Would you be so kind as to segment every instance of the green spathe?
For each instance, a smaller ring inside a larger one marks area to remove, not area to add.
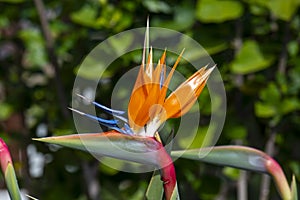
[[[34,140],[63,146],[89,152],[93,154],[106,156],[129,161],[146,164],[151,164],[157,166],[159,165],[156,158],[157,158],[158,154],[162,149],[162,145],[153,138],[149,137],[130,136],[111,131],[112,132],[102,133],[76,134],[63,136],[51,137],[35,139]]]
[[[14,169],[11,163],[8,163],[5,173],[5,180],[10,197],[13,200],[21,200],[21,197],[19,188],[15,173]]]

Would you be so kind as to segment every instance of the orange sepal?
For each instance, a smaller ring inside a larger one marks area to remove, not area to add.
[[[213,68],[212,68],[208,70],[204,67],[195,73],[188,79],[184,82],[173,92],[172,92],[163,105],[166,111],[166,119],[163,120],[165,120],[169,118],[176,118],[181,116],[188,112],[190,109],[192,107],[202,91],[205,85],[210,73],[212,72]]]

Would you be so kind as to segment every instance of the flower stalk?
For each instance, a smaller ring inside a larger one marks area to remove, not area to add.
[[[159,161],[161,169],[161,179],[163,182],[164,191],[166,200],[170,200],[173,195],[175,191],[175,188],[177,183],[176,178],[176,174],[172,159],[168,153],[164,150],[159,155],[158,161]]]
[[[292,199],[291,189],[290,188],[285,175],[282,169],[278,163],[272,158],[268,156],[266,158],[265,165],[266,169],[268,172],[273,178],[276,186],[281,196],[284,200],[288,200]]]

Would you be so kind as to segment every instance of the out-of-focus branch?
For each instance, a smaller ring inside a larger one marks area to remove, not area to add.
[[[248,198],[247,185],[248,187],[247,180],[247,172],[243,170],[240,171],[240,176],[237,182],[237,195],[239,200],[247,200]],[[236,56],[242,47],[243,43],[242,39],[243,31],[243,25],[241,19],[237,19],[235,25],[235,31],[234,46],[235,54]],[[238,86],[241,86],[243,84],[244,80],[244,79],[243,75],[236,75],[236,82]],[[240,144],[241,146],[243,142],[238,140],[234,142],[239,145]]]
[[[278,62],[278,72],[284,75],[286,71],[288,54],[287,49],[287,45],[290,39],[290,22],[286,22],[284,29],[283,39],[282,44],[282,48]],[[267,175],[263,175],[261,183],[260,200],[265,200],[269,199],[269,194],[271,178]],[[276,132],[275,127],[270,127],[270,136],[266,144],[265,152],[272,157],[275,153],[275,144]]]
[[[237,55],[241,48],[243,44],[242,37],[243,29],[243,25],[241,19],[237,19],[235,23],[235,36],[233,40],[234,52],[235,56]],[[243,75],[236,75],[235,77],[235,81],[236,85],[240,87],[241,86],[243,85],[244,79]]]
[[[284,31],[281,52],[279,59],[278,65],[278,69],[279,73],[285,74],[287,62],[287,55],[288,57],[287,49],[287,45],[289,41],[290,37],[290,22],[286,22],[284,29]]]
[[[87,194],[89,199],[92,200],[100,200],[100,187],[98,179],[97,180],[98,174],[98,165],[100,165],[96,162],[91,164],[86,161],[84,161],[82,162],[83,178],[85,179]]]
[[[46,11],[43,3],[42,0],[34,0],[35,5],[38,12],[38,14],[40,21],[42,30],[45,38],[47,51],[51,65],[53,66],[55,73],[55,79],[54,79],[57,92],[59,100],[59,104],[61,108],[62,113],[65,119],[69,119],[70,118],[70,114],[67,108],[68,107],[64,89],[61,78],[59,70],[59,66],[58,62],[57,57],[54,50],[54,41],[50,31],[48,22],[46,16]]]
[[[267,200],[269,199],[269,195],[270,187],[271,177],[268,175],[263,175],[262,177],[261,186],[260,195],[259,199],[262,200]],[[273,157],[275,153],[275,143],[276,133],[274,129],[271,129],[271,131],[270,136],[266,144],[265,153],[272,157]]]

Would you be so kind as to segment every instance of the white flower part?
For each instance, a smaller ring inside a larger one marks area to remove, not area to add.
[[[161,121],[159,116],[155,116],[154,118],[147,123],[145,127],[143,127],[138,130],[134,131],[134,134],[139,136],[146,137],[154,137],[155,134],[161,125],[162,123],[162,121]]]
[[[152,47],[150,47],[150,51],[148,59],[149,59],[149,63],[147,64],[146,65],[146,69],[143,70],[145,70],[145,74],[147,75],[150,80],[150,82],[152,82],[153,70],[152,54]]]
[[[146,132],[145,127],[140,128],[138,131],[134,131],[134,134],[138,136],[141,136],[146,137]]]
[[[147,123],[146,128],[145,136],[148,137],[154,137],[155,134],[161,125],[162,123],[162,121],[161,121],[159,116],[155,116],[154,119],[153,119],[149,122]]]

